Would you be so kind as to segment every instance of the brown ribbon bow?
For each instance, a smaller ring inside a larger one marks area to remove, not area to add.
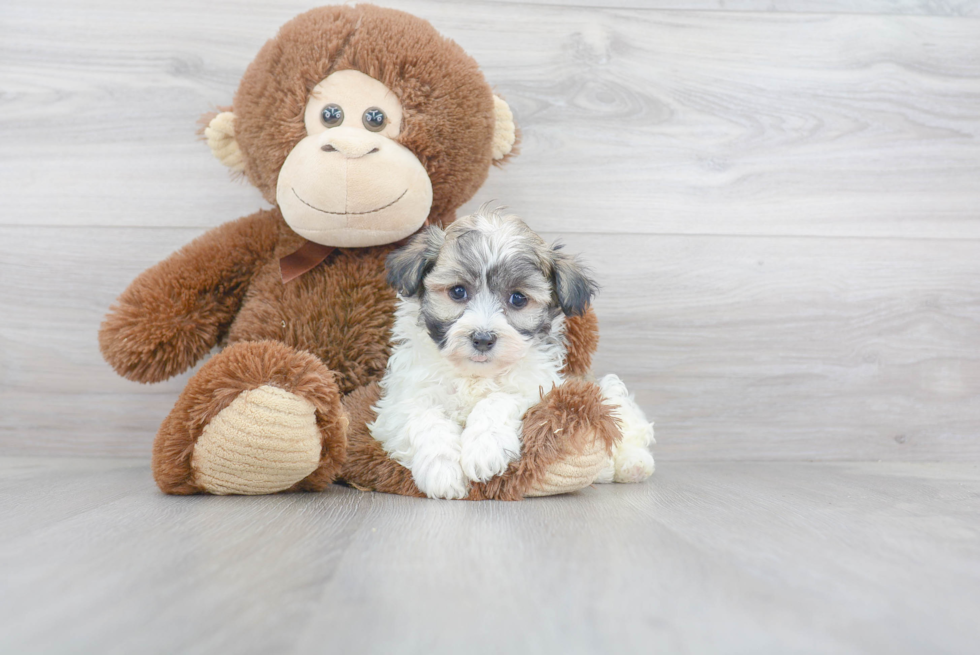
[[[308,241],[295,252],[280,258],[280,270],[283,284],[287,283],[317,266],[327,258],[336,248]]]

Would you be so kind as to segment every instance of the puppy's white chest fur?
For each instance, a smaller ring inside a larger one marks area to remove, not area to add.
[[[525,410],[538,400],[541,387],[549,388],[561,382],[560,377],[553,374],[544,367],[524,366],[524,384],[516,384],[512,376],[504,376],[497,378],[457,377],[447,380],[444,389],[444,407],[448,417],[462,427],[466,426],[468,418],[478,403],[494,394],[502,394],[514,396],[527,402]]]
[[[564,323],[562,315],[555,319],[550,335],[538,341],[515,363],[492,377],[462,376],[452,362],[442,354],[419,320],[419,302],[412,299],[399,300],[393,335],[394,348],[382,383],[383,394],[375,408],[378,417],[369,427],[374,438],[380,441],[391,457],[411,470],[418,487],[429,496],[448,498],[465,497],[472,481],[484,481],[504,471],[509,463],[520,456],[521,419],[526,411],[540,400],[541,393],[561,384],[566,349],[562,338]]]

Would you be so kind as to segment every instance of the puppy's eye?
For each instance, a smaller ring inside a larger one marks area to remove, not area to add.
[[[528,298],[523,293],[514,291],[511,295],[509,301],[511,305],[515,308],[520,309],[524,307],[528,304]]]
[[[331,127],[339,126],[343,122],[344,116],[342,108],[336,104],[327,104],[321,112],[321,119],[324,125]]]
[[[375,106],[366,110],[362,118],[363,123],[365,128],[371,131],[377,132],[382,130],[387,123],[387,118],[383,111]]]
[[[451,299],[455,301],[462,301],[466,299],[467,293],[465,287],[461,285],[457,285],[450,288],[448,294]]]

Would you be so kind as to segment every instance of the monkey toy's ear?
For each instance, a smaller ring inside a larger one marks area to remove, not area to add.
[[[386,259],[387,283],[404,297],[409,298],[419,295],[424,277],[434,267],[445,238],[445,233],[436,226],[429,226],[414,236],[406,246],[391,253]]]
[[[494,95],[495,126],[492,144],[492,156],[495,163],[500,162],[513,152],[518,139],[518,133],[510,107],[501,97]]]
[[[202,118],[202,122],[207,122],[203,132],[212,153],[217,159],[237,173],[244,172],[244,164],[239,146],[235,137],[235,114],[230,111],[224,111],[215,115],[207,114]]]

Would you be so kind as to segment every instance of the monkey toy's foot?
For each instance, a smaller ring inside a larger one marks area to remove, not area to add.
[[[207,491],[216,494],[257,494],[278,492],[288,488],[314,471],[320,463],[321,436],[316,424],[315,405],[298,395],[270,385],[263,386],[240,393],[231,404],[219,412],[204,429],[194,447],[191,466],[195,473],[195,481]]]
[[[313,355],[292,349],[278,342],[239,342],[213,357],[191,380],[160,429],[154,445],[153,472],[159,486],[165,493],[264,494],[288,490],[320,490],[330,483],[340,470],[346,451],[347,420],[332,373]]]

